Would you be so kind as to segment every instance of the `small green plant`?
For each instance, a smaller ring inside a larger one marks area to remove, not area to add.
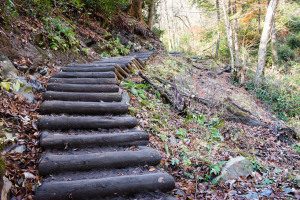
[[[144,99],[147,99],[146,93],[145,93],[144,89],[147,89],[147,86],[143,84],[136,84],[133,80],[129,80],[124,82],[123,83],[122,81],[121,86],[127,87],[126,88],[130,89],[131,93],[137,97]]]
[[[187,131],[186,130],[181,128],[182,129],[177,130],[175,134],[179,139],[184,140],[185,139],[187,135]]]
[[[300,156],[300,143],[294,143],[296,144],[292,144],[291,147],[295,149]]]
[[[101,44],[99,49],[103,51],[102,54],[110,54],[108,55],[113,56],[127,55],[130,51],[129,49],[120,43],[120,41],[119,36],[115,39],[111,39],[105,44]],[[108,57],[110,57],[109,56],[105,56]]]
[[[171,164],[175,166],[175,165],[179,165],[180,161],[178,158],[172,158],[171,160]]]

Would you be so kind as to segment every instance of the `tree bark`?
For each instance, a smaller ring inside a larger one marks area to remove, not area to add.
[[[275,70],[278,66],[278,57],[277,44],[276,33],[275,20],[274,18],[273,23],[271,35],[271,40],[272,56],[272,69]]]
[[[263,74],[264,76],[264,71],[266,62],[267,48],[268,41],[270,32],[272,28],[272,25],[275,13],[278,3],[279,0],[271,0],[268,7],[265,19],[265,22],[261,38],[259,47],[258,56],[257,69],[256,73],[255,82],[256,84],[260,84],[262,80]]]
[[[129,14],[134,17],[139,21],[141,22],[143,21],[142,12],[142,6],[143,0],[133,0],[129,11]]]
[[[99,115],[118,114],[125,114],[128,110],[128,104],[118,103],[96,102],[88,102],[66,101],[44,101],[40,107],[41,113],[46,114],[60,114],[62,113],[67,114],[71,114],[92,115]]]
[[[151,31],[152,29],[153,31],[154,19],[154,12],[155,0],[151,0],[149,7],[148,14],[148,25]]]
[[[215,57],[218,58],[219,51],[220,35],[219,24],[220,26],[220,11],[219,0],[216,0],[216,8],[217,12],[218,28],[218,40],[217,38],[216,48]]]
[[[238,31],[238,19],[236,19],[238,18],[234,19],[234,38],[235,54],[235,62],[237,67],[239,67],[240,63],[239,58],[239,46]],[[234,9],[233,13],[236,14],[237,12],[236,0],[235,1]]]
[[[228,15],[226,11],[226,8],[224,0],[222,0],[222,4],[224,15],[224,19],[226,26],[227,38],[230,52],[231,64],[231,73],[233,77],[236,71],[235,66],[234,56],[233,53],[233,49],[232,34],[232,30],[230,22],[228,18]]]
[[[137,119],[135,117],[131,117],[127,116],[122,117],[100,116],[102,117],[97,116],[73,117],[75,116],[69,117],[57,117],[45,116],[47,117],[40,118],[38,122],[39,129],[44,130],[56,130],[79,129],[102,129],[125,128],[134,128],[138,123]]]
[[[166,173],[153,173],[155,174],[134,175],[130,175],[111,177],[104,178],[98,179],[87,179],[71,181],[56,181],[46,182],[42,184],[42,185],[36,193],[35,200],[69,200],[71,196],[73,200],[92,199],[97,199],[112,195],[117,192],[120,195],[125,194],[129,194],[148,191],[153,192],[158,190],[164,192],[172,190],[175,186],[174,178],[170,175]]]
[[[138,131],[126,132],[121,134],[117,133],[113,134],[109,133],[105,134],[79,134],[75,135],[75,134],[71,135],[67,134],[59,134],[47,131],[43,131],[42,136],[40,142],[40,146],[44,149],[62,149],[67,148],[90,147],[119,146],[136,146],[134,145],[144,146],[149,143],[149,134],[143,131]]]
[[[131,166],[142,165],[148,165],[152,166],[160,163],[161,157],[157,151],[153,149],[148,148],[144,150],[134,151],[126,151],[110,152],[96,153],[77,155],[58,155],[51,153],[46,153],[42,158],[39,164],[39,173],[43,175],[48,175],[48,174],[64,172],[69,171],[81,171],[93,169],[100,169],[107,168],[105,169],[114,168],[119,168]]]

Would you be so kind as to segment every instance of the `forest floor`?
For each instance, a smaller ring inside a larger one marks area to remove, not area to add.
[[[212,60],[179,56],[174,56],[159,54],[149,62],[145,75],[160,87],[171,91],[175,84],[178,90],[182,90],[200,98],[222,102],[226,99],[230,98],[232,102],[244,109],[250,111],[253,117],[266,126],[251,126],[226,120],[223,108],[207,106],[185,98],[181,101],[189,103],[184,113],[180,112],[173,107],[165,103],[165,99],[152,86],[148,84],[137,74],[123,84],[124,88],[128,90],[131,98],[131,113],[139,119],[140,128],[148,130],[150,137],[151,146],[160,151],[163,157],[161,167],[174,176],[176,180],[176,188],[171,193],[179,199],[253,199],[257,198],[286,199],[296,199],[300,197],[300,158],[299,151],[291,144],[291,140],[283,139],[292,137],[286,132],[278,132],[276,127],[280,124],[276,117],[266,110],[264,105],[242,87],[236,87],[230,83],[230,73],[222,72],[223,66]],[[215,183],[214,178],[220,174],[227,161],[238,156],[243,156],[251,162],[253,169],[253,173],[246,177],[241,177],[221,183]],[[165,81],[162,85],[160,78]]]
[[[165,102],[164,98],[152,86],[148,84],[136,73],[122,83],[123,89],[128,91],[131,99],[130,113],[138,118],[141,129],[145,129],[150,135],[151,146],[159,151],[162,156],[161,168],[173,175],[176,181],[176,188],[170,193],[179,199],[247,199],[248,195],[254,198],[258,195],[262,199],[266,198],[281,199],[299,199],[299,178],[300,159],[299,152],[281,136],[288,133],[282,132],[278,133],[274,128],[278,125],[276,118],[266,109],[264,105],[243,88],[232,85],[230,81],[230,73],[225,72],[220,73],[222,66],[210,59],[193,59],[185,57],[160,54],[148,61],[147,70],[143,73],[161,88],[172,89],[172,85],[162,83],[156,80],[160,79],[176,84],[178,90],[182,90],[200,98],[223,102],[225,98],[230,98],[234,103],[251,112],[254,118],[267,125],[266,127],[260,126],[256,127],[225,120],[223,110],[218,107],[209,107],[186,98],[179,100],[188,105],[185,112],[180,112]],[[7,145],[14,141],[16,145],[10,146],[2,152],[6,162],[6,176],[12,183],[11,195],[16,199],[33,199],[34,192],[42,181],[37,170],[37,164],[41,150],[38,141],[40,133],[37,129],[38,109],[41,102],[41,94],[37,92],[35,96],[37,101],[33,104],[16,96],[2,90],[1,101],[1,123],[2,133],[7,134],[13,132],[18,134],[4,141]],[[238,156],[244,156],[251,162],[254,172],[248,176],[221,183],[214,183],[214,178],[218,176],[227,161]],[[36,81],[42,85],[46,85],[48,78],[58,69],[54,67],[48,69],[48,75],[38,77]],[[262,195],[271,195],[267,197]]]

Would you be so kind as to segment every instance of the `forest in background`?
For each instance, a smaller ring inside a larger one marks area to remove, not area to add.
[[[271,31],[267,35],[266,61],[264,65],[263,63],[265,76],[259,87],[255,83],[260,41],[262,36],[265,23],[266,12],[270,1],[254,0],[255,1],[221,0],[212,1],[192,0],[161,0],[158,6],[157,13],[158,14],[157,27],[164,30],[161,38],[168,50],[182,52],[191,55],[197,55],[204,58],[207,57],[216,60],[215,67],[221,63],[234,65],[236,71],[233,79],[233,83],[244,87],[251,91],[258,98],[264,101],[269,109],[279,118],[292,124],[299,127],[299,106],[300,98],[299,89],[300,79],[299,75],[300,21],[300,8],[299,1],[289,0],[279,1],[277,6]]]

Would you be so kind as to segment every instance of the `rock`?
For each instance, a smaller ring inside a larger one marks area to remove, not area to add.
[[[181,190],[178,190],[173,193],[176,195],[185,195],[185,192]]]
[[[1,193],[1,200],[6,200],[10,199],[10,191],[12,184],[4,175],[3,180],[3,185]]]
[[[20,66],[16,67],[19,68],[17,69],[23,72],[25,72],[29,69],[28,68],[25,64],[24,66]]]
[[[237,178],[241,176],[246,176],[252,173],[253,170],[251,164],[249,160],[246,160],[246,158],[242,156],[241,156],[234,158],[230,159],[222,170],[221,175],[218,176],[215,181],[220,182],[218,181],[224,182],[228,180]]]
[[[6,56],[0,56],[0,66],[2,67],[1,72],[1,73],[4,77],[5,78],[13,78],[17,77],[18,70],[15,67],[11,62]]]
[[[269,197],[273,192],[273,191],[269,189],[265,189],[260,193],[258,194],[261,196]]]
[[[24,145],[20,145],[16,147],[10,152],[13,153],[22,153],[26,150],[26,146]]]
[[[255,193],[252,192],[246,195],[245,196],[246,200],[247,199],[259,200],[259,198],[258,194],[254,192]]]
[[[177,141],[174,135],[171,135],[170,138],[170,142],[173,146],[177,146]]]
[[[127,92],[122,92],[122,98],[121,102],[126,104],[129,105],[130,99],[130,98]]]
[[[283,188],[282,191],[286,194],[288,194],[293,193],[292,189],[288,188]]]
[[[40,71],[39,73],[44,76],[45,75],[47,74],[47,69],[45,68],[41,70]]]

